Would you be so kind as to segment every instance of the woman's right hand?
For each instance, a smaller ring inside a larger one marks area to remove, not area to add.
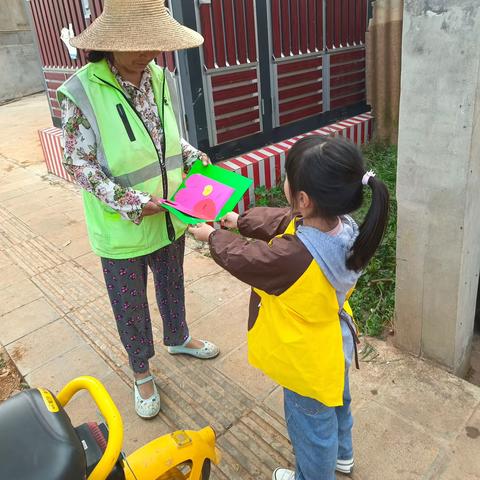
[[[161,200],[156,197],[152,196],[150,201],[145,204],[142,210],[142,215],[143,217],[148,216],[155,215],[162,212],[165,212],[165,210],[161,205],[160,201]]]
[[[233,229],[238,228],[238,222],[239,214],[238,214],[234,212],[229,212],[228,214],[224,216],[221,220],[221,226],[229,229]]]

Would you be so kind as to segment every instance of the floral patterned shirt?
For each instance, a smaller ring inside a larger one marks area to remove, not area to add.
[[[62,119],[62,125],[64,133],[64,156],[63,163],[66,169],[80,186],[94,195],[104,203],[116,211],[125,219],[138,223],[142,221],[142,207],[151,200],[151,195],[128,187],[122,187],[109,178],[102,170],[97,159],[97,144],[95,135],[87,119],[79,108],[69,98],[65,97],[61,101]],[[115,67],[110,65],[112,71],[121,87],[132,102],[145,124],[156,146],[158,153],[162,156],[163,130],[151,82],[151,73],[149,67],[145,68],[139,87],[123,79]],[[188,166],[203,154],[182,138],[181,143],[184,163]]]

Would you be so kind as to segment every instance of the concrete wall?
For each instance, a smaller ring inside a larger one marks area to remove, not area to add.
[[[398,193],[398,252],[396,319],[396,343],[413,353],[434,359],[458,374],[464,374],[468,368],[480,266],[480,22],[480,2],[476,0],[405,0],[404,13],[401,95],[399,129]]]
[[[37,50],[25,10],[24,0],[1,0],[0,15],[0,103],[29,94],[45,90]]]
[[[370,21],[366,38],[366,46],[367,102],[372,106],[372,110],[376,120],[374,136],[378,140],[396,144],[398,139],[398,127],[400,92],[402,34],[403,0],[376,0],[373,4],[373,17]]]

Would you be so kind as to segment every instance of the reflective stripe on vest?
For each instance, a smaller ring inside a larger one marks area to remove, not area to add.
[[[130,173],[118,176],[113,176],[109,167],[104,150],[100,132],[94,112],[89,99],[85,91],[83,84],[77,76],[72,76],[68,83],[68,90],[76,100],[76,104],[87,119],[96,136],[97,148],[97,160],[102,170],[107,177],[124,187],[131,187],[150,179],[161,175],[161,169],[157,161]],[[169,171],[183,167],[183,154],[178,154],[165,159],[166,170]],[[175,93],[171,98],[174,111],[177,111],[178,105],[174,104],[179,100]],[[169,87],[171,82],[168,81]],[[171,78],[167,75],[167,79]]]

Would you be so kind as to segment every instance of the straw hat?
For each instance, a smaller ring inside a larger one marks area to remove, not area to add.
[[[70,40],[72,46],[81,49],[104,51],[171,51],[197,47],[203,43],[203,37],[198,33],[178,23],[169,13],[163,0],[105,0],[103,13],[87,28],[80,34]]]

